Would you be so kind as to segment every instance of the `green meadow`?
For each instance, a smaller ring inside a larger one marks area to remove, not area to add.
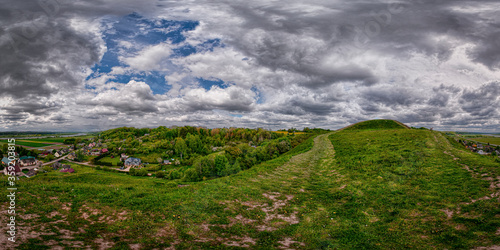
[[[79,248],[108,249],[236,249],[246,248],[257,249],[430,249],[467,249],[500,245],[499,161],[493,157],[473,154],[451,139],[436,131],[409,129],[397,123],[377,121],[371,124],[360,124],[341,131],[320,134],[309,138],[286,153],[233,175],[199,182],[188,182],[182,179],[170,180],[135,176],[71,164],[77,172],[71,174],[54,171],[18,181],[18,225],[26,235],[14,245],[19,249]],[[7,191],[4,187],[1,191],[0,203],[4,212],[7,205]],[[7,223],[5,215],[0,223]]]
[[[485,137],[471,138],[471,140],[478,142],[484,143],[487,144],[489,143],[495,145],[500,145],[500,137],[495,137],[491,136],[493,137]]]
[[[17,145],[31,147],[42,147],[54,145],[49,143],[43,143],[29,140],[16,140],[15,143],[15,145]],[[2,140],[1,142],[4,144],[8,143],[7,142],[7,140]]]

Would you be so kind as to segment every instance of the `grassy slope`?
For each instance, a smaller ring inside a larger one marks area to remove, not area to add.
[[[345,128],[341,129],[342,130],[350,131],[359,130],[375,130],[396,129],[405,129],[409,128],[405,125],[397,121],[393,120],[385,120],[381,119],[379,120],[373,120],[365,121],[353,124]]]
[[[25,249],[46,245],[103,247],[105,243],[118,249],[138,244],[146,248],[174,246],[178,249],[216,247],[231,248],[220,243],[237,243],[241,246],[268,249],[283,246],[285,240],[292,241],[290,247],[315,249],[322,248],[356,249],[369,248],[463,248],[500,244],[499,236],[494,235],[500,223],[497,198],[465,204],[490,194],[489,183],[479,177],[474,178],[459,163],[475,168],[481,174],[498,177],[498,164],[485,157],[465,151],[450,143],[437,132],[399,129],[383,131],[339,132],[330,135],[321,135],[307,141],[283,156],[233,176],[179,187],[177,182],[136,177],[79,167],[76,174],[51,173],[19,182],[19,206],[24,209],[19,213],[39,215],[21,222],[31,231],[55,233],[26,241],[19,247]],[[0,195],[0,204],[6,204],[5,188]],[[443,211],[455,212],[449,219]],[[63,239],[64,234],[71,235],[72,239]],[[7,223],[3,216],[1,223]]]
[[[460,163],[477,168],[480,173],[496,178],[499,174],[498,164],[489,158],[469,153],[458,145],[453,145],[438,132],[418,130],[387,130],[385,131],[342,132],[330,136],[335,149],[340,173],[345,176],[345,188],[339,195],[341,200],[337,205],[342,214],[339,223],[345,225],[345,230],[338,230],[335,236],[349,239],[345,244],[355,248],[376,248],[380,246],[384,248],[469,248],[479,245],[500,244],[500,237],[495,234],[500,226],[498,199],[481,200],[471,204],[465,204],[493,194],[494,190],[488,189],[490,183],[479,176],[473,177]],[[452,212],[449,217],[445,214]]]

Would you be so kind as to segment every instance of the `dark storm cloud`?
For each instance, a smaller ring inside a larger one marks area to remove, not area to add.
[[[2,57],[0,64],[0,97],[11,96],[17,98],[26,97],[27,95],[48,96],[65,88],[71,88],[80,84],[81,80],[74,76],[79,66],[89,66],[98,60],[97,45],[90,39],[72,29],[69,20],[62,14],[60,4],[48,5],[39,4],[35,1],[9,1],[0,7],[5,14],[0,19],[3,28],[0,37],[0,53]],[[37,1],[41,4],[45,1]]]
[[[461,94],[460,102],[462,109],[467,112],[473,116],[490,117],[494,115],[498,115],[498,110],[500,106],[500,82],[491,82],[493,83],[486,84],[476,89],[468,89],[464,90],[462,96]]]
[[[481,63],[487,66],[491,69],[500,69],[500,31],[490,34],[486,35],[474,49],[470,50],[470,54],[476,61]],[[490,28],[496,30],[500,30],[500,24],[492,25]]]
[[[401,106],[408,107],[414,104],[422,103],[423,99],[419,93],[412,92],[409,88],[395,87],[383,87],[378,88],[372,87],[362,92],[362,97],[369,103],[374,103],[383,105],[388,107],[397,108]]]
[[[323,115],[327,115],[335,111],[338,111],[339,109],[334,107],[334,105],[330,103],[316,103],[309,100],[294,99],[289,103],[294,107],[296,107],[303,111],[304,113],[309,114],[313,114],[323,116]]]
[[[337,117],[343,121],[358,121],[383,115],[406,122],[437,123],[452,125],[463,125],[467,118],[475,124],[498,120],[499,93],[500,85],[496,82],[481,86],[462,89],[467,83],[457,83],[457,87],[446,85],[432,88],[438,80],[430,79],[424,85],[387,80],[397,74],[413,80],[412,72],[404,67],[426,70],[431,62],[436,64],[436,71],[452,57],[459,47],[467,46],[464,67],[471,71],[477,70],[475,63],[484,65],[494,73],[469,85],[491,81],[500,67],[500,18],[497,12],[499,1],[453,1],[435,0],[405,1],[325,1],[320,0],[276,2],[262,1],[165,1],[147,0],[139,2],[135,0],[43,1],[22,1],[6,0],[0,7],[0,100],[11,100],[3,109],[2,121],[27,121],[42,115],[56,123],[66,124],[69,118],[59,113],[67,104],[54,101],[79,95],[86,83],[83,71],[100,61],[103,51],[99,30],[87,30],[81,22],[119,17],[135,12],[152,20],[156,18],[194,20],[202,23],[189,39],[202,39],[196,36],[218,37],[225,46],[220,51],[230,48],[239,56],[248,57],[248,67],[218,72],[221,76],[241,73],[257,89],[268,87],[282,95],[271,93],[256,104],[255,97],[241,90],[222,90],[216,93],[202,92],[193,96],[182,86],[176,101],[171,102],[172,110],[157,105],[161,99],[143,85],[129,91],[105,93],[96,91],[84,101],[73,102],[81,111],[73,117],[95,121],[105,117],[116,118],[126,113],[130,118],[143,117],[156,113],[162,118],[176,112],[196,115],[190,122],[206,119],[205,124],[221,125],[220,121],[208,115],[213,110],[235,111],[257,119],[269,119],[267,126],[298,123],[337,124],[334,120],[324,121],[325,117]],[[334,100],[312,97],[334,88],[353,87],[347,97]],[[310,98],[297,97],[305,90]],[[399,69],[400,63],[408,63]],[[422,56],[424,63],[417,61]],[[205,64],[197,68],[207,68]],[[158,114],[165,109],[166,114]]]
[[[429,100],[427,103],[431,106],[436,107],[445,107],[447,106],[449,102],[451,97],[456,94],[459,93],[460,89],[454,86],[446,86],[442,84],[438,87],[433,88],[433,95]]]
[[[0,116],[4,122],[11,121],[23,121],[28,118],[28,115],[24,114],[11,114],[9,115],[2,115]]]
[[[20,99],[16,99],[13,105],[8,106],[3,108],[7,113],[13,115],[22,113],[26,113],[38,115],[47,115],[52,111],[56,111],[62,106],[52,101],[42,101],[37,97],[33,95],[29,95],[28,97]]]

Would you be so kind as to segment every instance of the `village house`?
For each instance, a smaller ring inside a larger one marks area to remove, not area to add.
[[[70,160],[75,160],[76,158],[76,154],[73,152],[69,154],[67,158]]]
[[[51,165],[51,166],[53,169],[54,170],[59,170],[57,169],[62,168],[62,164],[60,162],[56,162]]]
[[[102,154],[108,153],[108,149],[107,148],[103,148],[101,151]]]
[[[141,165],[141,159],[132,157],[130,157],[125,160],[124,165],[126,167],[133,167],[133,166],[137,167]]]
[[[173,164],[169,161],[171,160],[166,159],[168,160],[164,160],[163,163],[165,165],[169,165]]]
[[[31,166],[36,165],[37,161],[36,161],[35,157],[29,156],[22,156],[24,157],[20,157],[19,162],[21,166]]]
[[[7,157],[3,157],[2,160],[2,164],[6,166],[9,166],[9,164],[11,161],[13,165],[16,161],[17,160],[9,160],[9,158]]]
[[[60,151],[58,151],[53,155],[58,158],[62,156],[64,154]]]
[[[38,156],[43,158],[49,155],[51,153],[49,151],[45,151],[41,153],[38,155]]]
[[[128,156],[124,153],[122,153],[120,157],[120,161],[124,162],[128,157],[129,159],[129,156]]]
[[[23,174],[21,170],[20,166],[17,162],[14,166],[14,171],[16,176],[22,175]],[[4,169],[4,174],[7,175],[8,175],[8,164]]]
[[[101,151],[98,149],[93,149],[90,153],[90,155],[94,156],[98,156],[101,155]]]
[[[63,165],[62,169],[59,171],[62,172],[73,173],[76,171],[69,165]]]
[[[24,175],[29,178],[35,176],[37,173],[38,172],[33,169],[31,169],[28,171],[29,172]]]

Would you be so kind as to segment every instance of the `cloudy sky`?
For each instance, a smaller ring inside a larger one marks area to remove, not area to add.
[[[397,1],[355,0],[219,1],[197,0],[84,0],[3,0],[0,9],[0,130],[94,131],[123,126],[148,127],[186,125],[214,127],[263,127],[269,129],[315,127],[336,129],[358,121],[381,118],[395,119],[413,126],[425,126],[443,130],[500,131],[500,2],[496,0],[452,1],[443,0]]]

